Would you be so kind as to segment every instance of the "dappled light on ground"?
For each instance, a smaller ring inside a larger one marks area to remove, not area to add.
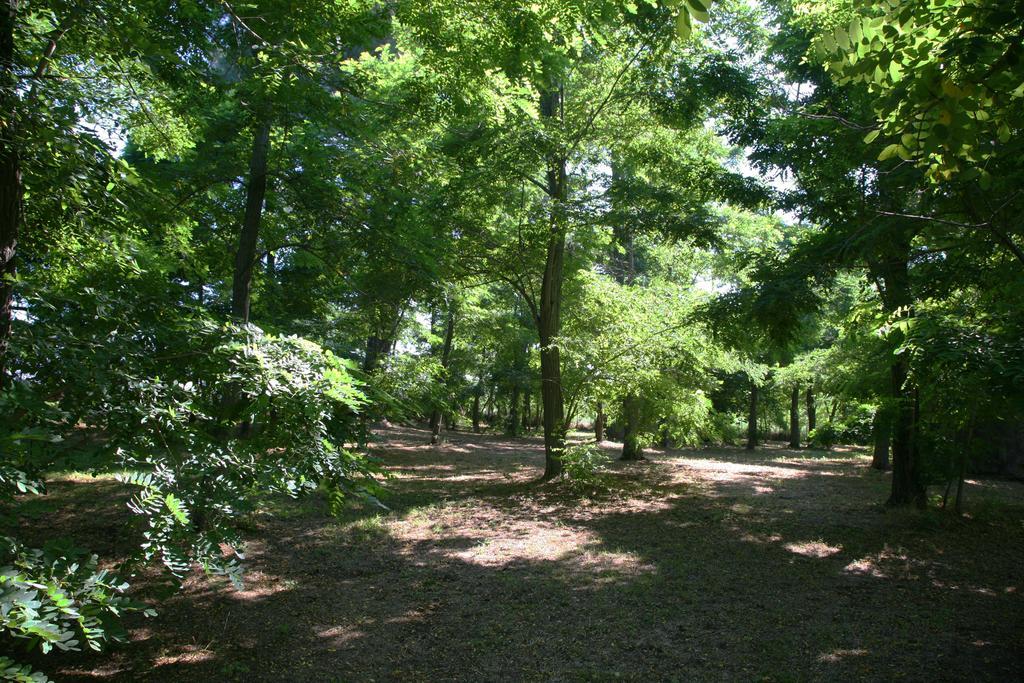
[[[1024,564],[1024,492],[1019,484],[968,485],[969,519],[938,511],[888,511],[882,506],[888,481],[858,452],[809,453],[773,448],[751,453],[741,450],[651,451],[646,462],[615,463],[615,443],[604,446],[610,457],[601,485],[593,490],[537,483],[544,461],[540,440],[450,433],[448,443],[432,447],[424,430],[396,428],[381,434],[375,449],[392,475],[387,512],[354,506],[339,519],[328,516],[324,500],[274,502],[274,513],[253,518],[245,588],[237,592],[224,581],[191,576],[183,592],[162,604],[158,619],[134,622],[133,644],[105,660],[84,655],[64,670],[68,680],[467,680],[831,680],[942,679],[1017,680],[1024,672],[1020,634],[1024,625],[1020,567]],[[57,494],[87,501],[89,482]],[[116,520],[83,520],[100,528]]]
[[[826,543],[818,541],[811,542],[791,543],[785,544],[785,548],[793,553],[807,557],[818,558],[823,558],[832,556],[842,551],[842,546],[832,546]]]

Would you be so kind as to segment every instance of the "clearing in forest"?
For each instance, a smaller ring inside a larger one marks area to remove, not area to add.
[[[431,447],[423,430],[396,428],[379,433],[375,450],[391,473],[389,512],[353,509],[340,519],[329,517],[323,501],[288,502],[253,520],[245,590],[196,576],[174,597],[159,605],[159,618],[134,621],[133,643],[111,655],[82,655],[58,675],[69,680],[646,680],[1020,680],[1024,674],[1024,607],[1022,592],[1024,486],[1008,481],[969,480],[965,518],[941,511],[911,512],[884,509],[888,475],[871,470],[858,452],[717,449],[649,453],[647,462],[610,464],[601,489],[583,492],[533,483],[544,466],[540,441],[454,433],[444,446]],[[127,550],[133,546],[111,529],[121,521],[112,515],[68,516],[69,505],[85,511],[107,484],[68,479],[56,485],[34,523],[50,531],[74,529]]]

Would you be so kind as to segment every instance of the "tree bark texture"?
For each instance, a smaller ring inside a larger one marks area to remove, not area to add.
[[[18,0],[6,0],[0,7],[0,389],[7,387],[11,381],[7,367],[13,314],[14,280],[16,273],[16,252],[22,220],[24,190],[19,152],[17,146],[19,137],[17,123],[18,109],[17,82],[14,59],[14,32],[18,8]]]
[[[800,438],[801,433],[800,428],[800,390],[799,385],[795,385],[792,390],[790,410],[790,435],[789,448],[800,448],[801,443]]]
[[[531,398],[532,392],[528,387],[523,396],[523,406],[521,424],[522,431],[525,432],[529,430],[529,422],[531,410]]]
[[[564,400],[561,376],[560,353],[556,343],[561,321],[560,315],[566,241],[565,204],[567,197],[567,183],[566,160],[559,152],[548,157],[547,192],[550,205],[549,232],[537,320],[540,345],[541,375],[545,452],[545,470],[543,478],[549,480],[560,476],[563,470],[562,461],[566,440],[566,428],[564,414]],[[553,88],[541,94],[540,110],[542,118],[553,120],[561,116],[562,94],[560,88]]]
[[[914,388],[908,384],[909,366],[906,354],[893,355],[890,364],[890,393],[893,404],[893,425],[891,434],[892,480],[891,494],[887,502],[892,506],[915,504],[922,508],[926,502],[925,489],[920,478],[915,436],[917,415],[917,405]],[[913,303],[908,262],[910,251],[910,233],[902,232],[894,235],[883,260],[872,268],[878,281],[883,283],[882,300],[885,311],[889,316],[913,317]]]
[[[808,440],[810,440],[810,435],[812,431],[816,429],[816,419],[817,415],[816,410],[816,398],[813,387],[808,387],[806,394],[806,404],[808,431]]]
[[[450,303],[446,318],[444,339],[441,351],[441,364],[442,374],[441,381],[446,387],[448,382],[447,372],[450,360],[455,324],[454,312]],[[434,404],[430,419],[431,444],[437,444],[440,439],[440,431],[442,419],[442,406]]]
[[[508,422],[506,431],[508,436],[517,437],[520,435],[520,417],[519,413],[520,401],[520,395],[521,391],[519,386],[516,383],[511,389],[511,395],[509,403],[509,409]]]
[[[882,471],[886,471],[890,470],[889,457],[891,430],[891,426],[889,418],[884,409],[879,408],[875,413],[872,422],[873,450],[872,468]]]
[[[751,382],[749,403],[746,448],[750,450],[756,449],[758,431],[757,427],[758,407],[758,395],[759,391],[757,385]]]
[[[642,408],[642,401],[634,396],[627,396],[623,401],[622,407],[624,428],[623,447],[620,459],[626,461],[643,459],[642,448],[640,440]]]
[[[235,259],[232,288],[232,315],[243,322],[248,322],[250,318],[251,292],[254,268],[257,260],[257,248],[267,186],[267,169],[271,128],[269,120],[259,124],[255,133],[249,167],[245,210]]]
[[[478,386],[474,392],[472,410],[472,429],[474,433],[480,433],[480,420],[481,414],[480,405],[481,393],[482,389]]]

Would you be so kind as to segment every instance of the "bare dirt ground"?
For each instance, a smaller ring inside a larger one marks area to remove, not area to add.
[[[281,504],[253,521],[245,590],[197,576],[177,595],[159,605],[159,618],[133,621],[132,643],[110,654],[82,656],[55,673],[58,680],[264,681],[731,680],[1024,680],[1024,484],[972,479],[967,488],[967,514],[885,510],[888,476],[868,468],[869,460],[853,451],[825,453],[768,448],[752,453],[741,450],[652,451],[644,463],[609,463],[606,489],[583,493],[533,484],[543,467],[540,441],[453,433],[448,444],[430,448],[425,431],[397,427],[381,434],[376,450],[393,475],[388,513],[355,507],[341,519],[330,517],[322,500]],[[80,522],[105,532],[117,551],[116,516],[95,513]],[[82,503],[81,483],[67,483],[50,495]]]

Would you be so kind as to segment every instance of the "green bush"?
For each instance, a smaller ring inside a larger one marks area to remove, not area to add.
[[[66,543],[52,542],[39,549],[27,548],[12,537],[1,537],[0,542],[0,627],[14,639],[25,641],[27,649],[38,647],[44,654],[56,649],[62,651],[79,651],[83,645],[98,651],[108,642],[124,642],[127,636],[119,621],[122,614],[140,611],[151,617],[156,612],[123,596],[129,585],[108,571],[98,569],[98,557],[75,548]],[[45,680],[45,676],[0,657],[0,678],[15,680]]]
[[[367,402],[346,361],[306,339],[268,334],[255,327],[216,322],[203,311],[180,306],[171,315],[160,298],[120,297],[83,288],[83,295],[60,306],[39,302],[37,318],[19,324],[15,361],[18,381],[0,397],[0,532],[4,535],[0,631],[38,644],[43,651],[73,649],[84,642],[94,649],[120,639],[117,616],[138,607],[121,596],[128,586],[96,568],[96,558],[65,545],[30,549],[15,537],[12,510],[20,497],[45,492],[41,474],[72,459],[80,469],[113,471],[133,493],[129,502],[141,542],[130,563],[160,564],[175,583],[196,567],[240,583],[242,552],[241,520],[270,492],[293,496],[325,489],[335,509],[350,494],[376,501],[375,463],[344,446],[361,440],[359,413]],[[15,678],[28,675],[19,664],[2,662]]]
[[[565,480],[575,487],[588,488],[598,485],[601,480],[601,474],[607,461],[607,457],[596,445],[589,443],[575,444],[568,446],[562,456],[563,469]]]
[[[810,442],[812,447],[826,450],[830,449],[840,441],[840,433],[836,426],[829,423],[817,427],[809,433]]]

